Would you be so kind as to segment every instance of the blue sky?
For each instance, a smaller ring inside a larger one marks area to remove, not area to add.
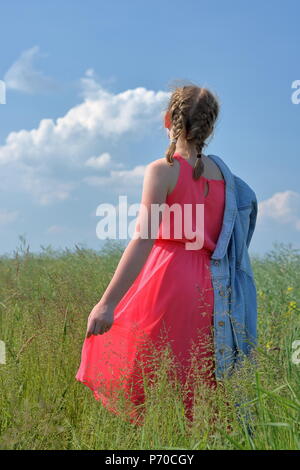
[[[300,79],[299,2],[270,0],[248,2],[241,0],[185,1],[101,1],[53,0],[48,2],[12,0],[1,6],[2,23],[0,33],[1,52],[0,77],[6,84],[6,104],[0,104],[0,212],[1,254],[12,252],[19,243],[19,235],[24,234],[33,252],[50,244],[56,248],[72,247],[76,244],[99,249],[102,243],[96,236],[97,217],[95,208],[102,203],[118,204],[119,194],[128,194],[128,203],[139,203],[145,166],[151,161],[164,156],[168,141],[161,118],[169,93],[169,84],[176,80],[189,80],[210,88],[218,94],[221,102],[221,113],[214,137],[206,151],[221,156],[234,173],[245,179],[256,192],[259,203],[259,217],[249,253],[263,254],[270,249],[274,241],[293,244],[294,248],[300,248],[299,128],[300,106],[292,102],[292,83]]]

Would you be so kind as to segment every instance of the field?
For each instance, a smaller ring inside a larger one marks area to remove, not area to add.
[[[274,245],[264,257],[254,256],[252,262],[258,291],[259,337],[257,352],[258,361],[254,371],[248,363],[226,382],[226,404],[222,387],[212,391],[199,390],[195,420],[192,426],[188,426],[184,417],[182,403],[177,391],[166,382],[163,364],[155,392],[149,390],[146,406],[145,426],[135,426],[109,412],[94,399],[90,390],[76,381],[74,377],[79,365],[81,348],[85,332],[87,316],[100,298],[114,271],[123,249],[120,245],[109,243],[100,252],[79,247],[57,251],[45,246],[40,254],[32,254],[24,237],[20,237],[21,242],[12,255],[0,257],[0,338],[6,345],[6,364],[0,364],[0,449],[189,449],[200,450],[223,449],[300,449],[300,351],[297,355],[295,340],[300,342],[300,253],[287,245]],[[235,400],[237,391],[244,396],[245,413],[236,411]],[[251,429],[245,416],[251,416]]]

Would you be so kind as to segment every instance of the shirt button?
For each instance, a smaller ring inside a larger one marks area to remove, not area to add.
[[[218,260],[214,260],[214,265],[218,266],[219,265],[219,261]]]
[[[223,321],[219,321],[218,324],[220,326],[224,326],[225,323]]]
[[[224,291],[223,290],[219,290],[220,295],[223,296],[224,296]]]

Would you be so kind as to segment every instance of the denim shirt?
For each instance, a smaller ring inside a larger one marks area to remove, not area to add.
[[[255,228],[257,215],[257,199],[255,193],[245,181],[233,174],[221,158],[215,155],[208,156],[218,165],[223,175],[226,184],[225,193],[225,204],[222,228],[214,251],[211,257],[211,273],[214,292],[214,339],[215,361],[215,375],[217,380],[222,380],[226,375],[231,373],[243,357],[249,356],[256,346],[257,336],[257,300],[256,287],[248,251],[249,245]]]

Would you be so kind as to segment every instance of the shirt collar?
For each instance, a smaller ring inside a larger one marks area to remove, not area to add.
[[[214,252],[212,254],[211,259],[221,259],[225,256],[229,242],[233,229],[235,220],[237,213],[237,206],[235,192],[235,187],[234,176],[229,168],[221,158],[215,155],[208,155],[219,167],[223,175],[225,182],[225,204],[222,228],[221,229]]]

